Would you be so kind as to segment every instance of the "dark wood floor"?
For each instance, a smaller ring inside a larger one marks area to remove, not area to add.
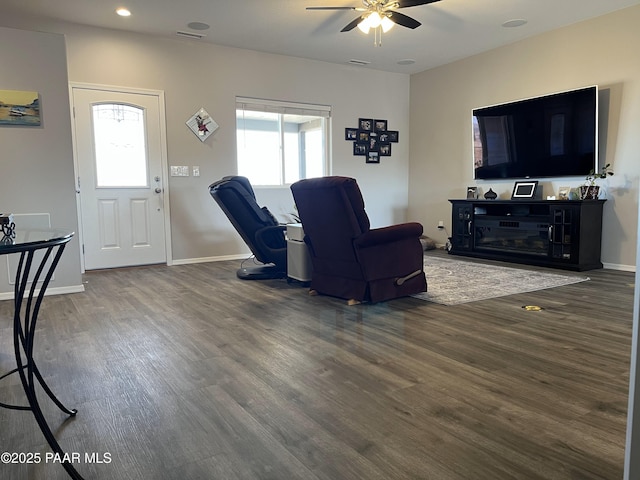
[[[235,279],[236,261],[171,267],[157,266],[87,273],[85,293],[46,297],[35,347],[40,369],[65,403],[80,410],[76,418],[65,423],[65,416],[43,399],[49,419],[65,451],[111,456],[109,464],[77,464],[86,479],[272,479],[276,480],[407,479],[622,479],[634,274],[604,270],[588,272],[590,281],[553,289],[448,307],[408,298],[372,305],[347,306],[344,301],[323,296],[309,297],[304,287],[278,280],[249,282]],[[0,410],[0,451],[46,453],[47,447],[30,413]],[[0,464],[0,479],[66,479],[60,465],[45,464],[24,466]],[[0,302],[0,372],[12,368],[11,302]],[[10,377],[0,384],[0,401],[22,401],[18,380]],[[542,305],[542,312],[523,311],[524,304]]]

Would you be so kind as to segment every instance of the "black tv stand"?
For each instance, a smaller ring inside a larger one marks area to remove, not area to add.
[[[451,254],[581,271],[602,268],[600,259],[603,205],[605,200],[460,200],[449,200],[453,205],[452,219]]]

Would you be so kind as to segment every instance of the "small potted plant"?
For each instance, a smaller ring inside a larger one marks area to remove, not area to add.
[[[582,200],[591,199],[598,199],[599,191],[600,187],[596,184],[598,179],[604,179],[615,174],[610,168],[612,166],[608,163],[597,172],[593,168],[586,178],[585,184],[580,187],[580,197]]]

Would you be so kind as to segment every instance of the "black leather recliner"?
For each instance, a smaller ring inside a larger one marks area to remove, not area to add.
[[[242,267],[237,272],[237,276],[242,279],[269,279],[286,277],[287,267],[287,255],[285,233],[285,225],[280,225],[266,207],[260,208],[256,201],[255,194],[249,180],[242,176],[227,176],[210,185],[209,190],[211,195],[221,208],[257,259],[264,265],[252,267]]]

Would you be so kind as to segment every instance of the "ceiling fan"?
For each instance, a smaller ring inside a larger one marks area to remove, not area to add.
[[[350,10],[364,12],[357,18],[344,27],[340,32],[349,32],[357,26],[360,30],[367,34],[372,27],[377,32],[380,28],[385,33],[396,24],[412,29],[416,28],[422,24],[414,19],[397,11],[397,9],[429,4],[434,3],[441,0],[362,0],[363,7],[348,7],[328,6],[306,7],[307,10]]]

